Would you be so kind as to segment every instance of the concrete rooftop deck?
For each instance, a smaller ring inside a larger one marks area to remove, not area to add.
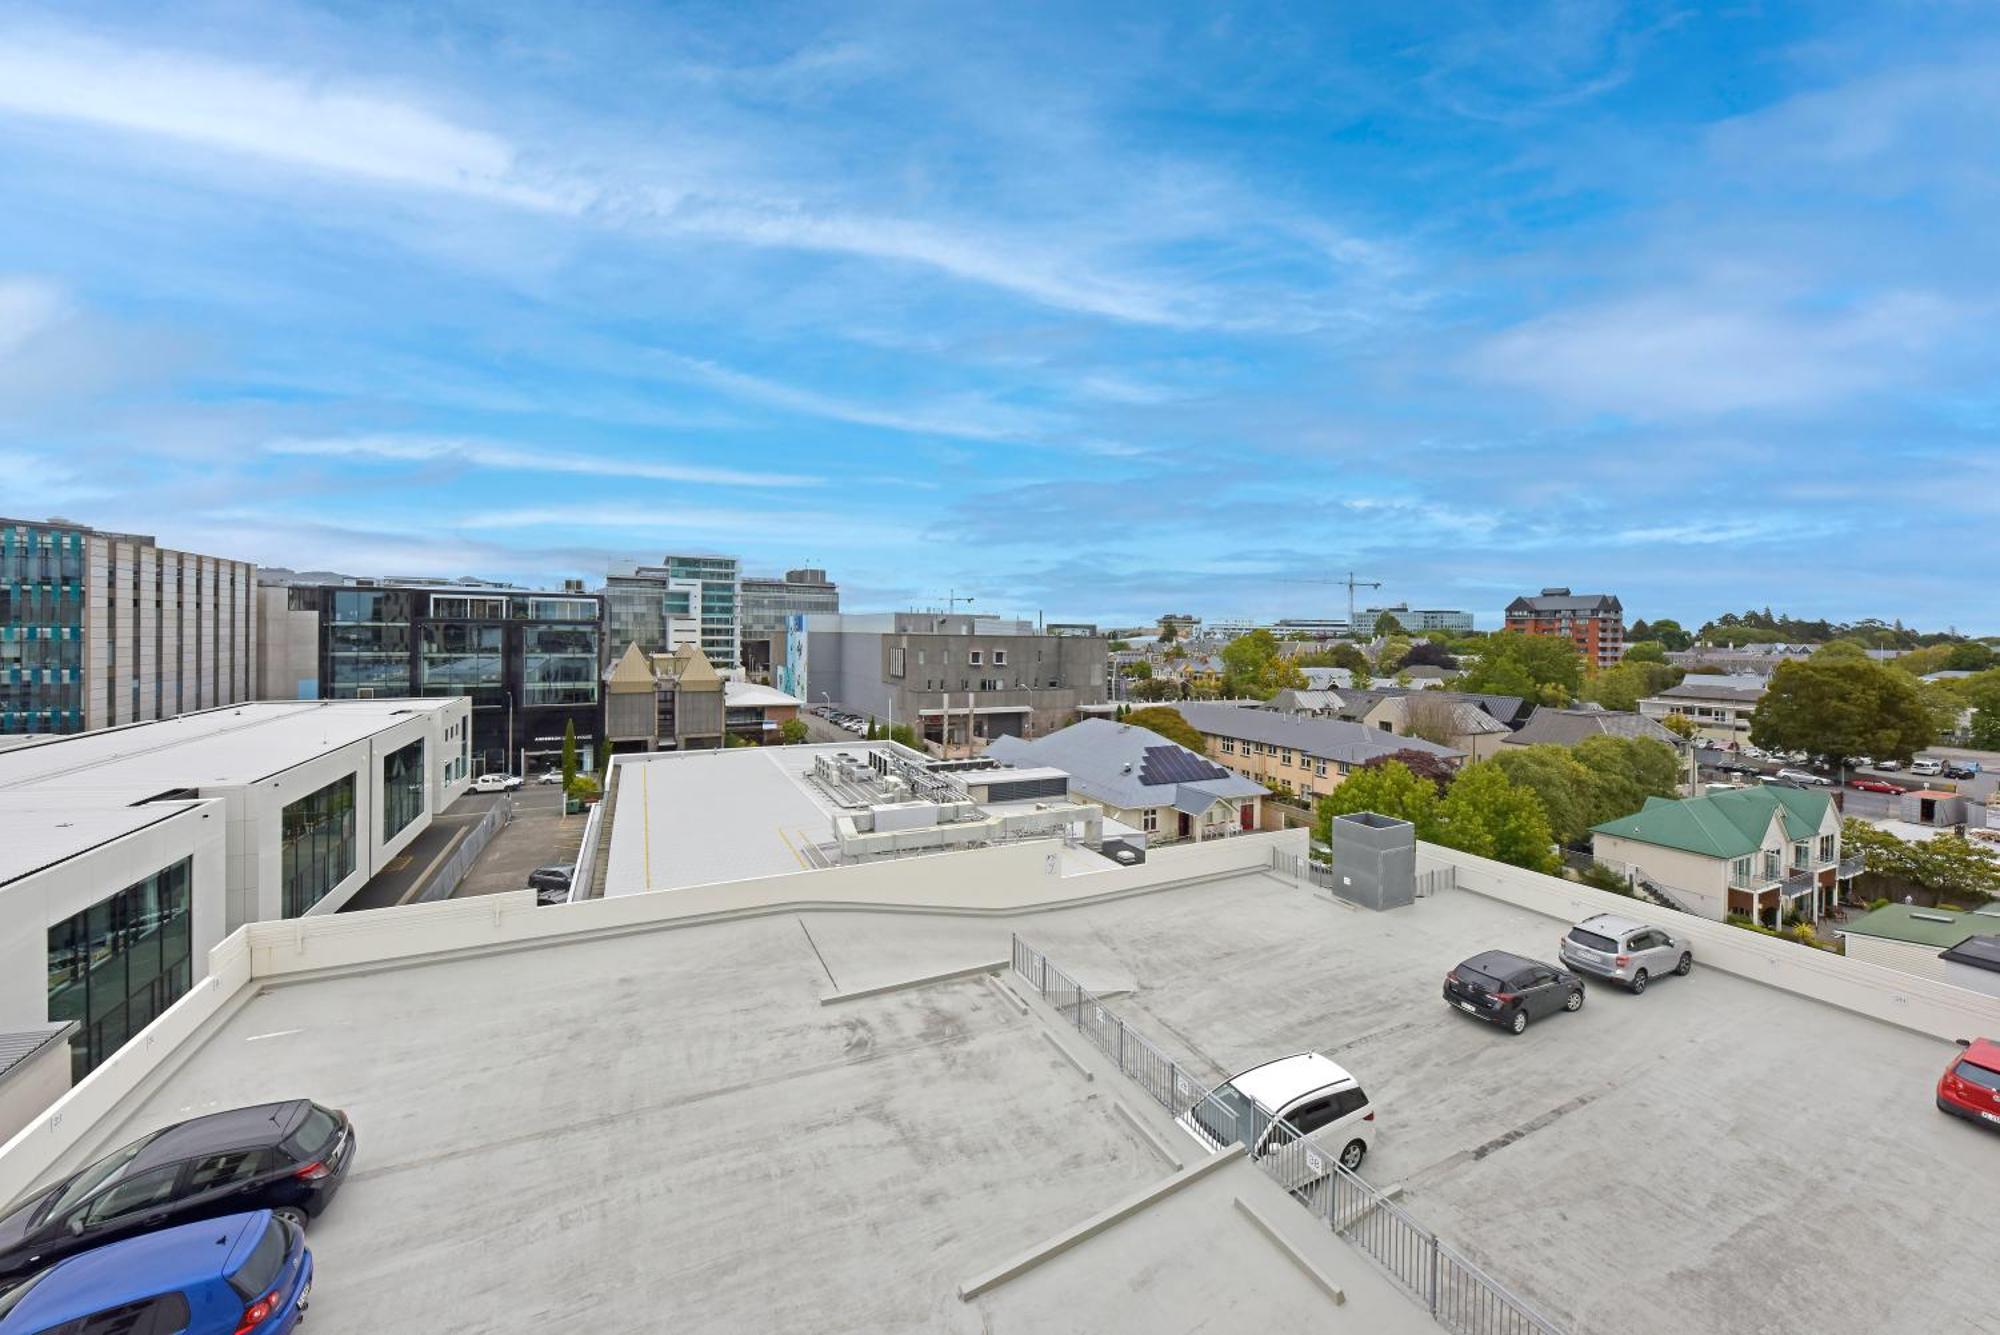
[[[1382,1113],[1369,1180],[1406,1183],[1405,1208],[1516,1291],[1582,1332],[1662,1324],[1696,1331],[1991,1332],[2000,1277],[1977,1265],[1941,1266],[1955,1240],[1983,1237],[2000,1193],[2000,1140],[1934,1111],[1930,1092],[1950,1046],[1699,967],[1636,998],[1596,986],[1585,1009],[1511,1038],[1446,1009],[1437,992],[1444,970],[1482,947],[1551,956],[1561,923],[1456,891],[1386,915],[1368,915],[1261,874],[1008,920],[827,911],[760,917],[321,977],[271,987],[228,1016],[176,1071],[102,1130],[107,1144],[197,1112],[301,1092],[350,1111],[361,1155],[342,1197],[316,1226],[315,1330],[522,1331],[556,1319],[612,1330],[1093,1331],[1246,1328],[1396,1331],[1417,1311],[1384,1304],[1374,1271],[1328,1237],[1355,1297],[1337,1308],[1234,1214],[1214,1178],[967,1304],[958,1283],[1158,1180],[1171,1168],[1112,1104],[1151,1120],[1157,1139],[1193,1153],[1136,1089],[1107,1074],[1087,1084],[1051,1043],[1041,1002],[1025,1013],[977,977],[822,1007],[821,996],[1003,959],[1011,927],[1095,989],[1133,991],[1112,1003],[1167,1050],[1219,1075],[1281,1052],[1317,1046],[1358,1074]]]

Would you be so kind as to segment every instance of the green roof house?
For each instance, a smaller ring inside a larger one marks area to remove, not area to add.
[[[1596,860],[1664,892],[1659,896],[1689,912],[1719,920],[1733,912],[1773,925],[1803,917],[1815,920],[1836,902],[1840,881],[1859,872],[1858,860],[1842,865],[1840,815],[1827,793],[1785,786],[1764,785],[1685,799],[1648,798],[1640,811],[1593,827],[1593,849]]]

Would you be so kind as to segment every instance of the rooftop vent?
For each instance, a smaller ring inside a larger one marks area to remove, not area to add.
[[[1913,912],[1910,916],[1914,919],[1930,922],[1950,924],[1957,922],[1955,917],[1945,915],[1920,912]]]

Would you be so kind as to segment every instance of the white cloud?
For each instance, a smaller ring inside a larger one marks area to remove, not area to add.
[[[1471,357],[1470,370],[1481,378],[1529,390],[1576,409],[1646,418],[1701,416],[1739,411],[1815,409],[1916,375],[1920,356],[1961,322],[1965,313],[1940,297],[1920,292],[1889,294],[1839,311],[1806,311],[1752,295],[1697,289],[1684,292],[1655,293],[1544,317],[1513,328],[1488,341]]]
[[[132,50],[96,41],[15,33],[0,39],[0,110],[171,139],[197,146],[395,185],[477,196],[536,210],[575,212],[584,201],[573,189],[529,181],[512,146],[500,136],[459,125],[384,90],[336,86],[300,74],[249,67],[182,53]]]
[[[910,535],[908,530],[896,524],[871,521],[846,512],[669,505],[647,506],[614,503],[526,506],[482,511],[445,519],[447,526],[463,530],[555,529],[599,535],[610,531],[628,535],[657,535],[668,542],[708,538],[767,541],[776,533],[791,532],[809,536],[815,549],[850,543],[878,553]]]
[[[0,359],[26,345],[29,340],[48,328],[60,318],[65,308],[62,293],[55,285],[33,278],[0,278]]]
[[[419,436],[366,435],[349,437],[277,440],[265,446],[267,452],[280,455],[367,459],[403,462],[456,462],[484,468],[750,487],[793,488],[823,485],[824,478],[796,473],[750,471],[616,457],[597,453],[569,453],[564,445],[532,448],[469,439]]]

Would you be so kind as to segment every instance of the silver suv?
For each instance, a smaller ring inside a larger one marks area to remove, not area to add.
[[[1650,979],[1670,972],[1685,977],[1693,968],[1692,950],[1663,930],[1613,914],[1598,914],[1578,924],[1559,942],[1563,963],[1580,972],[1624,983],[1634,994],[1643,993]]]

